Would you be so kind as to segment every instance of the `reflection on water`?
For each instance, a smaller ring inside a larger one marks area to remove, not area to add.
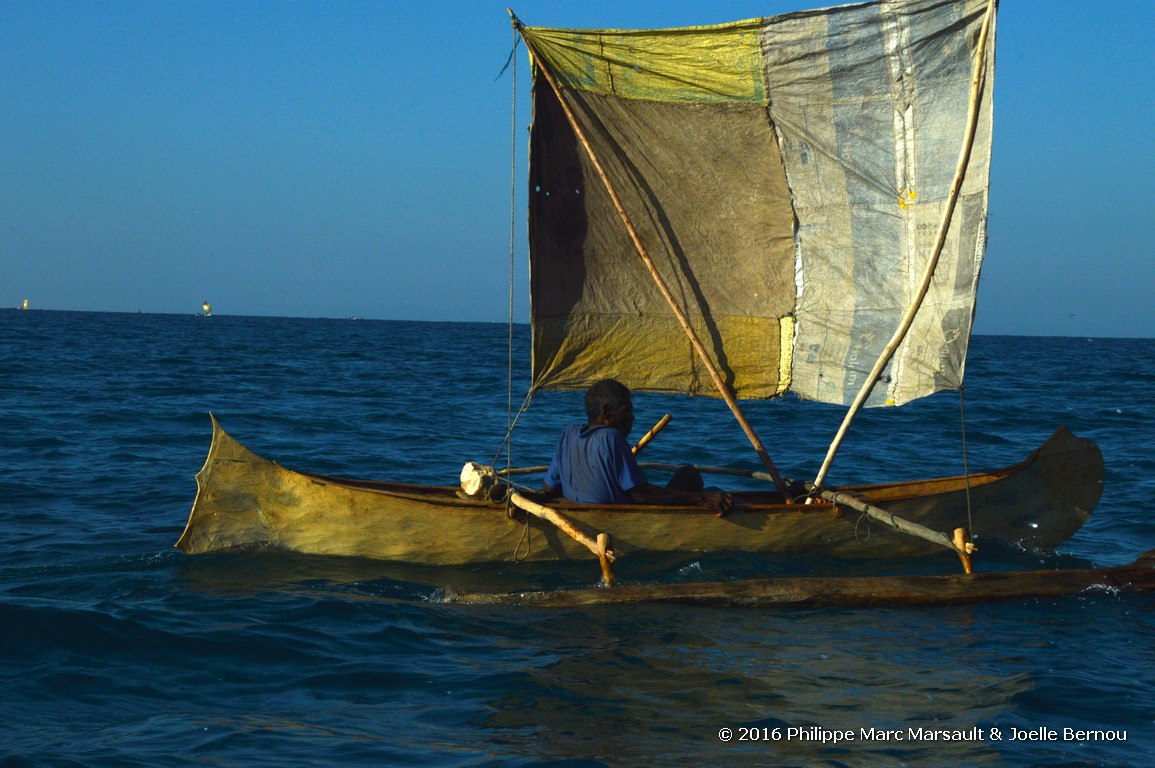
[[[974,616],[965,610],[944,612],[777,612],[645,607],[626,610],[602,609],[539,617],[521,627],[525,644],[540,651],[542,662],[501,686],[510,692],[487,701],[494,713],[483,721],[487,727],[534,733],[534,746],[544,756],[560,760],[595,755],[610,763],[642,764],[651,756],[691,743],[703,750],[688,764],[748,764],[762,756],[862,765],[921,764],[1000,765],[999,751],[990,744],[863,740],[860,729],[964,730],[990,722],[1010,708],[1014,697],[1032,688],[1031,676],[990,670],[1001,665],[976,643],[983,634]],[[750,729],[781,729],[782,739],[740,742],[738,734]],[[820,741],[822,731],[853,730],[855,739],[836,746]],[[930,672],[922,668],[928,654],[951,662]],[[788,737],[791,728],[806,728],[811,738]],[[723,744],[717,733],[728,726],[735,740]],[[608,713],[616,725],[609,733],[604,725]]]
[[[493,591],[522,589],[527,580],[568,582],[576,573],[537,564],[538,571],[513,575],[500,569],[411,567],[349,558],[316,558],[277,552],[250,552],[178,558],[174,574],[188,593],[229,612],[280,594],[309,614],[352,620],[347,640],[366,660],[347,674],[371,679],[382,664],[395,671],[384,678],[403,691],[425,689],[424,680],[441,680],[442,694],[423,700],[422,722],[454,723],[485,734],[493,754],[590,764],[741,765],[771,760],[803,765],[1006,765],[1010,756],[1060,754],[1065,745],[994,741],[990,728],[1028,727],[1041,717],[1056,727],[1083,722],[1087,714],[1070,698],[1081,685],[1065,633],[1082,632],[1103,610],[1127,613],[1152,601],[1108,596],[955,608],[870,610],[727,609],[653,605],[554,610],[514,606],[472,606],[438,603],[435,583],[466,583]],[[667,580],[704,577],[714,573],[698,561],[662,572]],[[394,698],[382,690],[369,699],[382,712],[392,711]],[[982,740],[941,740],[977,728],[984,729]],[[851,731],[852,738],[833,744],[832,731]],[[947,734],[939,739],[916,738],[919,731]],[[1046,672],[1048,660],[1063,667],[1059,673]],[[732,741],[720,740],[721,728],[731,728]],[[1108,657],[1087,659],[1101,670]],[[1056,620],[1055,607],[1066,611],[1067,620]],[[895,731],[902,737],[880,738],[881,731]],[[381,633],[364,633],[379,621]],[[1066,697],[1066,706],[1047,702]]]

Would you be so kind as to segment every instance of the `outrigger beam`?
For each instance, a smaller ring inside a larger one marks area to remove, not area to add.
[[[765,447],[746,418],[735,397],[663,278],[642,242],[605,170],[573,113],[563,96],[559,85],[531,44],[522,33],[522,39],[557,98],[570,124],[603,183],[638,253],[710,375],[720,395],[728,406],[751,443],[778,490],[784,494],[788,493],[788,486],[775,466]],[[511,21],[520,34],[523,26],[510,9]]]
[[[827,491],[820,491],[819,496],[837,505],[842,505],[858,511],[872,519],[884,523],[893,529],[925,540],[955,552],[959,557],[966,574],[973,574],[972,557],[975,547],[970,542],[969,533],[963,528],[955,529],[953,539],[942,533],[897,516],[880,508],[862,501],[847,493]]]
[[[567,519],[551,508],[536,503],[515,492],[510,497],[510,503],[529,514],[549,522],[575,541],[591,551],[599,560],[602,572],[603,582],[608,588],[616,585],[612,564],[615,559],[610,536],[605,533],[600,533],[593,539],[581,532]]]

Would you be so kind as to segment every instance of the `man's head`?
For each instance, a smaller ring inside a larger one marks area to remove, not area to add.
[[[589,425],[597,424],[614,427],[628,436],[634,421],[631,393],[626,386],[613,379],[604,379],[593,384],[586,393],[585,404]]]

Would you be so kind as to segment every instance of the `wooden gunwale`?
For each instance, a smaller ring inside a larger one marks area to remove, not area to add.
[[[451,508],[503,508],[505,504],[462,498],[455,486],[433,486],[349,478],[297,470],[285,470],[294,472],[318,483],[351,488],[420,502],[424,501]],[[871,502],[885,501],[892,502],[920,498],[932,493],[948,493],[966,489],[968,477],[959,475],[925,480],[902,481],[890,484],[865,484],[838,486],[839,491],[855,494]],[[780,495],[775,491],[731,491],[737,504],[748,510],[829,513],[831,503],[823,499],[815,499],[808,503],[765,500]],[[702,508],[697,506],[680,507],[663,505],[631,504],[614,506],[614,512],[620,514],[655,512],[702,514]],[[970,475],[970,487],[974,489],[989,485],[1014,474],[1031,460],[1027,459],[1012,466]],[[555,498],[549,504],[559,509],[583,510],[591,506]],[[534,498],[532,491],[528,496]],[[276,466],[282,465],[269,461]]]

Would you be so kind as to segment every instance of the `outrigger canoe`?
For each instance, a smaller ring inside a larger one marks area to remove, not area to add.
[[[550,524],[500,502],[467,498],[457,486],[430,486],[334,477],[289,469],[257,455],[232,438],[212,416],[213,438],[205,464],[197,475],[198,491],[187,525],[176,547],[190,554],[245,547],[269,547],[314,554],[353,556],[416,564],[453,565],[506,562],[515,558],[541,561],[590,560],[590,552]],[[735,510],[721,519],[705,508],[640,505],[599,506],[550,501],[551,508],[588,536],[609,533],[617,559],[641,553],[746,552],[856,558],[889,558],[925,555],[939,550],[935,545],[862,519],[856,510],[823,499],[794,503],[773,490],[735,492]],[[1042,446],[1019,464],[969,476],[972,529],[983,539],[997,539],[1025,548],[1051,550],[1072,536],[1091,514],[1103,491],[1104,465],[1097,444],[1060,427]],[[967,517],[967,478],[957,477],[830,489],[934,530],[949,530]]]
[[[997,0],[879,0],[713,26],[650,30],[569,30],[512,23],[533,61],[533,116],[529,141],[529,261],[533,391],[580,390],[607,376],[636,391],[694,395],[715,393],[728,405],[774,484],[771,490],[735,493],[735,510],[721,519],[702,507],[541,505],[528,493],[478,500],[458,489],[339,478],[287,469],[244,448],[217,425],[188,524],[176,546],[189,553],[258,546],[431,565],[588,559],[594,549],[611,584],[610,562],[639,553],[741,552],[848,558],[895,558],[953,549],[970,569],[964,523],[977,538],[1050,551],[1076,533],[1101,498],[1104,470],[1099,449],[1063,427],[1020,464],[970,476],[832,488],[824,480],[854,417],[862,407],[896,407],[943,390],[961,390],[986,244]],[[774,464],[738,402],[791,395],[848,408],[802,504]]]

